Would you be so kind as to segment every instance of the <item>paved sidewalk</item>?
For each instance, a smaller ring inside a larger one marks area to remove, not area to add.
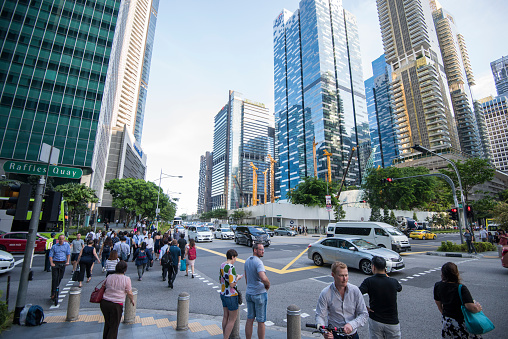
[[[185,331],[176,331],[177,312],[148,310],[137,310],[136,324],[120,324],[118,337],[123,339],[156,338],[222,338],[221,317],[193,314],[189,314],[189,329]],[[8,330],[4,331],[0,336],[5,339],[34,338],[77,338],[81,339],[88,338],[102,338],[104,320],[101,313],[95,310],[80,310],[79,320],[72,322],[65,322],[66,313],[61,311],[45,312],[45,324],[35,327],[29,327],[14,325]],[[273,326],[266,328],[266,339],[287,339],[287,333],[285,328]],[[319,338],[318,334],[313,335],[307,332],[302,332],[302,338]],[[240,337],[245,338],[244,328],[246,320],[241,320]],[[255,324],[253,337],[257,339]]]

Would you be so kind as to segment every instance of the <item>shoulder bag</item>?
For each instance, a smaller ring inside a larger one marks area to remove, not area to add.
[[[461,291],[462,284],[460,284],[458,288],[460,300],[461,300],[461,308],[464,318],[465,326],[467,331],[472,334],[483,334],[493,330],[495,327],[488,317],[481,311],[476,313],[470,312],[465,306],[463,302]]]
[[[104,293],[106,288],[106,283],[107,277],[104,281],[96,285],[96,286],[90,297],[90,302],[93,303],[100,303],[103,298]],[[102,286],[99,288],[96,287],[102,283]]]

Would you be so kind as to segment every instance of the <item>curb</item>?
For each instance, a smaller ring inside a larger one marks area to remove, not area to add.
[[[480,258],[484,256],[483,254],[475,254],[477,255],[466,253],[446,252],[427,252],[426,255],[440,256],[445,257],[454,257],[473,258]]]

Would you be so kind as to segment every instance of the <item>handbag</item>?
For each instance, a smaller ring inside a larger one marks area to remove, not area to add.
[[[74,271],[72,275],[72,281],[78,281],[80,271],[78,270],[80,269],[78,269]]]
[[[180,271],[185,271],[186,269],[186,259],[181,259],[180,266]]]
[[[104,281],[96,285],[90,297],[90,302],[93,303],[100,303],[103,298],[104,293],[106,288],[106,283],[107,277]],[[96,287],[102,283],[102,286],[99,288]]]
[[[243,304],[243,296],[241,292],[241,291],[238,290],[236,286],[234,288],[238,294],[238,304],[241,305]]]
[[[461,291],[462,283],[459,286],[459,295],[461,302],[461,308],[464,318],[465,326],[467,331],[472,334],[483,334],[493,330],[495,327],[488,317],[481,311],[476,313],[470,312],[465,306],[462,299]]]

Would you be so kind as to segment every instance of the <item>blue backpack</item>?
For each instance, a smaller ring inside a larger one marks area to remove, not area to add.
[[[38,305],[34,305],[29,308],[26,318],[25,325],[28,326],[38,326],[44,323],[44,315],[43,308]]]

